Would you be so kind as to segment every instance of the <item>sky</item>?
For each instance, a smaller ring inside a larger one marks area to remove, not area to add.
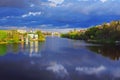
[[[0,0],[0,27],[21,27],[36,28],[53,29],[76,28],[88,28],[88,27],[97,25],[101,24],[105,22],[110,22],[114,20],[120,20],[120,8],[119,3],[120,5],[120,0]]]

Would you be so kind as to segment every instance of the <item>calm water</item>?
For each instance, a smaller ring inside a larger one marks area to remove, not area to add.
[[[120,53],[120,46],[106,45],[101,45],[86,43],[83,41],[79,41],[67,39],[60,38],[54,37],[47,37],[47,38],[46,42],[34,42],[22,44],[14,44],[0,45],[0,80],[47,80],[120,80],[120,59],[119,61]]]

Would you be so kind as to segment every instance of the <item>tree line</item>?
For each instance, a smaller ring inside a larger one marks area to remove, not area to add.
[[[0,43],[17,43],[23,41],[20,39],[24,39],[28,37],[28,34],[37,34],[38,36],[38,41],[45,41],[45,35],[39,30],[38,30],[34,33],[27,32],[25,33],[21,33],[16,30],[0,30]]]
[[[112,43],[120,41],[120,21],[113,21],[109,23],[105,23],[101,25],[94,26],[85,30],[82,31],[74,30],[64,34],[61,34],[61,37],[73,39],[83,40],[95,42],[103,42]]]

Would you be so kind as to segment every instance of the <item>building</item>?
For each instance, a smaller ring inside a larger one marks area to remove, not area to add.
[[[60,33],[58,32],[52,32],[51,36],[52,34],[52,36],[56,36],[60,37]]]
[[[30,33],[27,34],[27,35],[29,39],[30,40],[38,40],[38,34]]]
[[[27,31],[25,30],[18,30],[16,31],[22,34],[27,33]]]

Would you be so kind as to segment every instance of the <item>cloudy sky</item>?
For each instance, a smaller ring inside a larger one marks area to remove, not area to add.
[[[85,28],[103,23],[104,22],[109,22],[113,20],[120,20],[120,8],[119,3],[120,5],[120,0],[0,0],[0,26],[9,26],[13,27],[13,26],[17,27],[21,27],[25,26],[28,27],[47,28],[51,28],[49,29],[56,28]]]

